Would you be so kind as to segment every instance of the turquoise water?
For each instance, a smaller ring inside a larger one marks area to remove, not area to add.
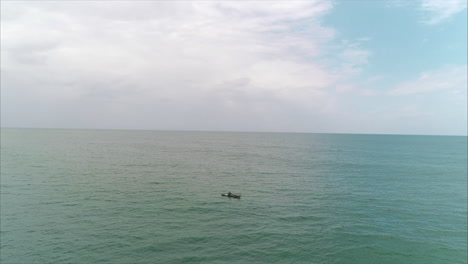
[[[467,263],[467,137],[256,133],[183,132],[13,129],[1,129],[1,263],[360,263]],[[229,191],[243,195],[240,200],[221,197],[220,193]]]

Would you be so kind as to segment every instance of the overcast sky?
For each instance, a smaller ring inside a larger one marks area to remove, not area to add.
[[[317,0],[313,1],[97,1],[1,1],[1,127],[12,127],[188,130],[415,134],[467,134],[467,0],[397,0],[377,1]]]

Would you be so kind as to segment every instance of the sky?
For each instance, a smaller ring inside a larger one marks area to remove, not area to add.
[[[24,1],[9,1],[1,0],[1,127],[116,129],[283,132],[449,135],[467,135],[467,0],[324,0],[302,1]]]

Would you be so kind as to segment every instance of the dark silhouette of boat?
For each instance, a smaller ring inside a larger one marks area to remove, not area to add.
[[[236,195],[229,193],[224,193],[220,195],[223,196],[227,197],[240,199],[241,197],[241,195]]]

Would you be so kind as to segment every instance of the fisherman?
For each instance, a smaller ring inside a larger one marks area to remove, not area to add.
[[[232,194],[230,191],[228,194],[229,197],[233,195]]]

